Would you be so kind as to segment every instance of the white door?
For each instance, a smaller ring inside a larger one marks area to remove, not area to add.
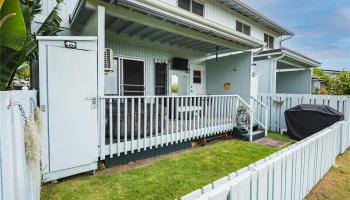
[[[259,75],[255,72],[253,72],[252,75],[251,84],[252,82],[251,92],[251,96],[257,98],[258,98],[259,88]]]
[[[198,65],[191,65],[190,79],[191,83],[190,89],[191,95],[205,95],[206,93],[206,71],[204,66]]]
[[[96,105],[97,95],[97,53],[95,50],[81,49],[72,49],[54,46],[47,46],[47,77],[48,99],[49,153],[49,167],[51,172],[79,167],[97,162],[98,156],[98,140],[97,117],[97,109]],[[93,45],[97,45],[94,40]]]

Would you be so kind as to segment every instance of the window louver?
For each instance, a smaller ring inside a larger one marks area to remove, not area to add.
[[[204,14],[204,5],[195,1],[192,1],[192,11],[195,15],[196,14],[200,16],[203,16]]]
[[[190,11],[191,9],[191,0],[178,0],[178,7],[179,7],[186,10]]]

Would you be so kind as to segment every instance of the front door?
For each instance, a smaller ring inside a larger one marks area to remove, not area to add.
[[[145,62],[142,60],[120,58],[119,60],[121,73],[120,71],[121,78],[120,76],[121,81],[120,86],[121,86],[120,90],[122,95],[125,96],[144,96],[145,94]]]
[[[91,47],[82,49],[74,49],[56,46],[47,46],[47,86],[48,100],[47,98],[48,113],[49,171],[54,172],[64,170],[68,170],[96,163],[98,158],[98,131],[97,108],[96,104],[97,98],[97,62],[96,41],[83,41],[82,47]]]
[[[205,95],[206,93],[206,89],[205,85],[206,83],[205,76],[206,78],[205,71],[205,67],[200,65],[191,65],[191,70],[190,74],[191,78],[190,77],[191,84],[190,89],[191,95]]]

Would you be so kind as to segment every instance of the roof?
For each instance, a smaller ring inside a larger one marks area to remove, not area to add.
[[[295,35],[293,32],[273,21],[256,10],[250,7],[242,2],[238,0],[219,0],[221,3],[227,6],[231,9],[250,19],[263,26],[281,35]]]
[[[282,48],[263,51],[254,56],[256,58],[271,56],[278,56],[284,54],[284,57],[280,59],[287,59],[293,61],[295,61],[301,63],[306,66],[310,68],[317,67],[321,65],[322,63],[295,51],[284,47]]]

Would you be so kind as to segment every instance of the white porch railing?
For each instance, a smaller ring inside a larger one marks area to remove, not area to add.
[[[263,103],[254,97],[251,97],[251,107],[253,108],[254,112],[254,122],[258,123],[259,126],[263,128],[265,132],[265,136],[267,136],[268,128],[268,119],[269,111],[268,106]]]
[[[120,156],[121,154],[155,148],[162,147],[166,145],[182,142],[209,136],[233,130],[236,125],[236,109],[241,106],[245,107],[250,114],[251,122],[253,118],[253,110],[246,102],[236,95],[203,95],[199,96],[104,96],[99,99],[101,108],[100,139],[100,155],[101,159],[105,159],[106,154],[111,156],[115,155]],[[250,123],[249,134],[252,135],[252,123]]]

